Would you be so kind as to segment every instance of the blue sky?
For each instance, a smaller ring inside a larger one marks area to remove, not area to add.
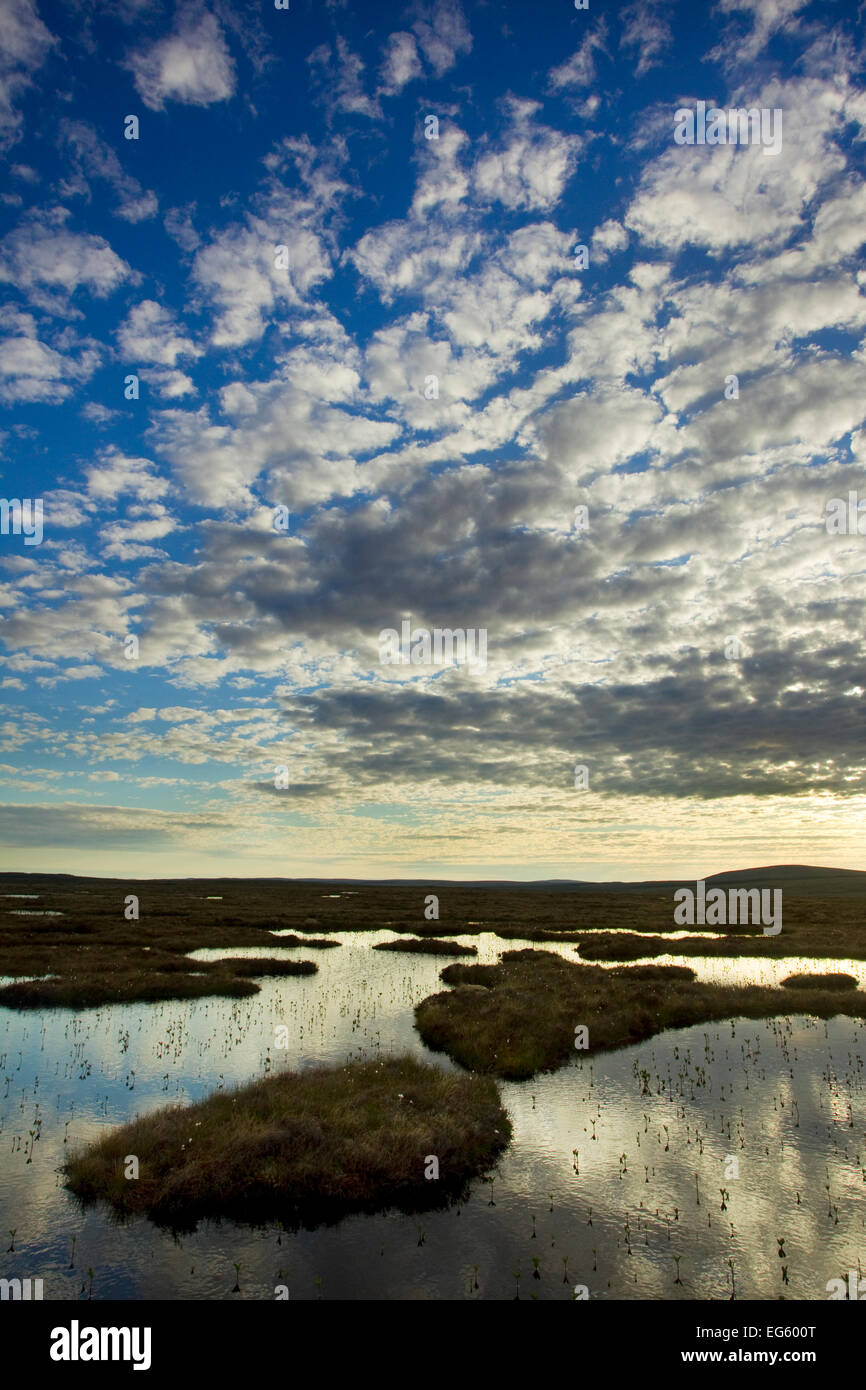
[[[768,0],[679,5],[384,3],[63,3],[0,0],[0,138],[4,167],[0,237],[0,450],[3,497],[43,500],[42,542],[0,535],[1,649],[0,862],[4,868],[94,873],[641,878],[785,861],[863,866],[863,610],[866,534],[830,534],[827,504],[866,488],[864,22],[855,4]],[[486,632],[487,664],[383,665],[378,634],[408,617],[416,629]],[[781,143],[677,144],[674,113],[698,105],[779,112]],[[273,528],[277,507],[290,511],[288,532]]]

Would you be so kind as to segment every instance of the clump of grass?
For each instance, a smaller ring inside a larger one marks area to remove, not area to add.
[[[318,967],[315,962],[306,960],[280,960],[273,958],[251,958],[229,957],[218,962],[224,967],[228,969],[236,976],[246,978],[260,976],[308,975],[317,973]]]
[[[791,974],[781,981],[782,986],[792,989],[812,989],[816,988],[845,991],[859,988],[857,979],[849,974],[838,972],[816,973],[804,973]]]
[[[511,1125],[491,1078],[453,1074],[406,1057],[281,1073],[232,1092],[219,1091],[193,1106],[166,1108],[109,1133],[88,1150],[70,1159],[65,1168],[68,1186],[86,1203],[103,1198],[122,1214],[144,1212],[157,1223],[191,1231],[201,1218],[227,1216],[255,1223],[279,1217],[285,1226],[314,1225],[336,1220],[351,1210],[421,1210],[465,1195],[469,1179],[486,1171],[511,1138]],[[131,1152],[140,1158],[140,1178],[132,1183],[124,1178],[124,1157]],[[439,1181],[425,1180],[425,1158],[432,1153],[439,1157]]]
[[[281,948],[301,946],[324,949],[338,947],[343,943],[329,938],[307,936],[300,936],[293,934],[288,934],[280,937],[273,944]]]
[[[587,1025],[591,1052],[637,1043],[661,1031],[731,1017],[774,1017],[784,1012],[777,989],[754,986],[725,986],[698,982],[673,967],[645,967],[613,969],[567,961],[552,952],[529,950],[505,952],[497,966],[451,964],[440,977],[457,988],[428,997],[415,1008],[416,1025],[427,1046],[443,1050],[464,1067],[510,1079],[523,1079],[564,1064],[574,1053],[575,1024]],[[797,1001],[797,1011],[827,1018],[839,1013],[866,1018],[866,993],[803,987]]]
[[[645,964],[645,965],[625,967],[615,967],[610,973],[616,976],[625,974],[628,979],[648,981],[696,980],[696,971],[687,966],[657,965]]]
[[[477,956],[477,948],[435,938],[426,938],[420,939],[411,937],[378,943],[373,946],[373,950],[385,950],[440,955]]]
[[[223,970],[207,970],[205,962],[186,962],[185,968],[171,971],[143,966],[131,968],[117,957],[103,970],[95,970],[91,973],[16,982],[0,988],[0,1005],[8,1008],[21,1009],[59,1007],[84,1008],[116,1003],[191,998],[214,995],[240,997],[257,993],[259,989],[253,982]]]
[[[498,966],[466,965],[455,963],[444,968],[440,973],[440,978],[445,982],[451,984],[459,984],[465,987],[482,987],[489,990],[501,981],[501,973]]]
[[[429,923],[391,920],[383,923],[368,923],[368,929],[383,929],[387,928],[397,933],[418,937],[431,938],[478,934],[476,929],[467,924],[458,924],[451,927],[444,923],[437,920]]]
[[[495,934],[499,939],[514,940],[579,942],[584,939],[584,934],[579,931],[534,928],[528,925],[524,927],[504,928],[496,931]]]
[[[648,935],[643,937],[600,933],[592,938],[583,937],[578,949],[579,956],[586,960],[623,961],[634,960],[648,956],[669,954],[675,949],[676,954],[710,955],[724,953],[713,949],[725,944],[725,954],[743,954],[741,937],[735,945],[697,936],[682,938],[673,943],[667,937]],[[761,934],[760,941],[768,940]]]
[[[92,953],[88,953],[77,972],[40,979],[14,982],[0,989],[0,1006],[21,1009],[48,1007],[85,1008],[104,1004],[200,997],[210,995],[241,997],[259,992],[251,977],[316,974],[318,967],[313,961],[291,959],[230,957],[209,962],[182,956],[165,956],[157,951],[113,954],[110,959],[104,959],[101,952]]]

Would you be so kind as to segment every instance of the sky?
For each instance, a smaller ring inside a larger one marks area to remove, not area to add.
[[[788,862],[864,867],[866,515],[865,8],[847,0],[721,0],[714,4],[416,0],[165,3],[161,0],[0,0],[0,491],[10,506],[0,542],[0,869],[111,875],[648,879]],[[742,125],[718,112],[763,112]]]

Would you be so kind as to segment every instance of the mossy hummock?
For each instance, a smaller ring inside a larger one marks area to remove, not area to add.
[[[165,1108],[113,1131],[66,1164],[67,1184],[86,1204],[104,1198],[120,1214],[144,1213],[156,1222],[177,1229],[194,1229],[200,1218],[225,1216],[249,1222],[280,1219],[283,1224],[312,1226],[336,1220],[354,1210],[423,1210],[466,1195],[469,1180],[489,1169],[511,1138],[511,1125],[491,1077],[458,1074],[405,1057],[282,1073],[233,1091],[220,1091],[191,1106]],[[138,1160],[138,1178],[126,1178],[126,1160],[133,1154]]]
[[[789,1012],[792,998],[773,988],[754,986],[729,987],[696,981],[688,967],[642,966],[609,968],[572,962],[545,950],[506,951],[497,966],[450,964],[441,973],[442,980],[457,987],[425,998],[415,1009],[417,1029],[429,1047],[442,1050],[463,1066],[509,1079],[524,1079],[562,1065],[575,1055],[575,1029],[582,1025],[588,1029],[589,1054],[638,1042],[664,1030],[733,1017],[775,1017]],[[866,1018],[866,993],[840,984],[827,985],[827,977],[806,977],[796,992],[796,1012],[826,1017],[841,1014]]]

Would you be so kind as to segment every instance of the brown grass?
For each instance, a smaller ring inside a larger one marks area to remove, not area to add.
[[[840,972],[814,973],[803,972],[785,977],[781,982],[782,986],[798,990],[819,988],[824,989],[845,991],[859,988],[857,979],[849,974]]]
[[[527,950],[504,953],[500,964],[492,966],[452,964],[440,973],[443,980],[457,988],[428,997],[415,1008],[417,1029],[428,1046],[442,1050],[466,1068],[518,1080],[562,1065],[575,1054],[575,1027],[587,1026],[591,1053],[635,1043],[666,1029],[735,1017],[772,1017],[786,1013],[786,1002],[778,989],[711,985],[683,977],[683,969],[662,966],[612,969],[569,962],[550,952]],[[840,1014],[866,1018],[866,993],[827,987],[805,987],[798,991],[797,1012],[827,1017]]]
[[[214,995],[240,997],[257,993],[259,988],[252,981],[228,972],[210,968],[203,962],[189,962],[187,967],[162,974],[146,968],[137,969],[128,962],[119,963],[114,956],[99,970],[75,972],[54,978],[15,982],[0,988],[0,1006],[16,1009],[36,1009],[56,1007],[76,1008],[98,1007],[108,1004],[192,998]],[[191,973],[191,969],[201,969],[201,974]]]
[[[309,975],[317,973],[318,967],[314,962],[306,960],[279,960],[272,958],[229,957],[221,960],[217,963],[237,977],[248,978],[263,977]]]
[[[299,945],[332,946],[326,933],[381,929],[437,940],[484,930],[497,930],[502,936],[581,942],[583,958],[625,959],[666,953],[774,957],[789,955],[866,959],[863,897],[785,893],[782,932],[768,937],[758,930],[730,932],[724,940],[712,941],[699,931],[674,946],[657,935],[673,927],[673,894],[659,891],[554,891],[538,889],[336,884],[266,880],[179,880],[133,881],[32,874],[2,874],[0,893],[30,892],[41,895],[33,902],[0,898],[0,975],[21,976],[22,982],[0,990],[0,1004],[15,1007],[88,1006],[114,1002],[254,993],[256,985],[215,963],[190,963],[187,953],[201,947],[264,946],[276,956]],[[623,926],[642,933],[637,941],[614,936],[589,940],[582,930]],[[16,907],[60,910],[64,916],[47,918],[13,916]],[[427,892],[438,892],[440,920],[429,922],[423,917]],[[140,921],[126,921],[123,901],[131,893],[140,899]],[[49,974],[54,979],[23,984],[23,977]],[[293,935],[276,939],[269,929],[289,929]],[[222,895],[222,901],[206,901],[209,894]]]
[[[589,960],[621,961],[634,960],[648,956],[668,954],[710,956],[748,956],[781,954],[766,948],[765,943],[777,938],[766,938],[761,934],[756,937],[740,933],[728,936],[721,940],[713,940],[697,935],[670,941],[658,936],[646,935],[629,936],[600,933],[596,936],[581,938],[578,950],[582,959]]]
[[[259,992],[250,976],[314,973],[315,963],[285,961],[290,969],[269,969],[264,961],[192,961],[187,953],[202,947],[266,947],[275,957],[298,946],[328,948],[340,943],[303,934],[276,938],[262,924],[264,912],[252,910],[245,924],[237,912],[220,913],[223,903],[202,900],[213,884],[156,884],[32,875],[0,875],[0,892],[31,892],[41,894],[37,900],[0,899],[0,975],[27,977],[49,975],[49,979],[25,979],[0,988],[0,1005],[20,1009],[58,1007],[86,1008],[115,1003],[191,998],[215,995],[238,997]],[[127,895],[139,896],[140,919],[128,921],[123,914]],[[14,915],[17,908],[61,911],[62,917],[21,917]],[[273,902],[268,920],[277,928],[288,925],[273,915]]]
[[[382,950],[436,955],[473,956],[477,955],[477,948],[434,938],[403,938],[379,943],[373,946],[373,950]]]
[[[286,1225],[314,1225],[337,1219],[352,1210],[423,1209],[466,1194],[467,1181],[489,1168],[510,1139],[511,1126],[492,1079],[455,1074],[407,1057],[282,1073],[234,1091],[221,1091],[192,1106],[166,1108],[114,1130],[66,1164],[67,1185],[86,1203],[102,1198],[120,1214],[146,1213],[154,1222],[192,1230],[200,1218],[227,1216],[250,1222],[279,1219]],[[126,1156],[135,1155],[140,1163],[138,1180],[124,1177]],[[424,1178],[429,1155],[439,1158],[439,1180]]]

